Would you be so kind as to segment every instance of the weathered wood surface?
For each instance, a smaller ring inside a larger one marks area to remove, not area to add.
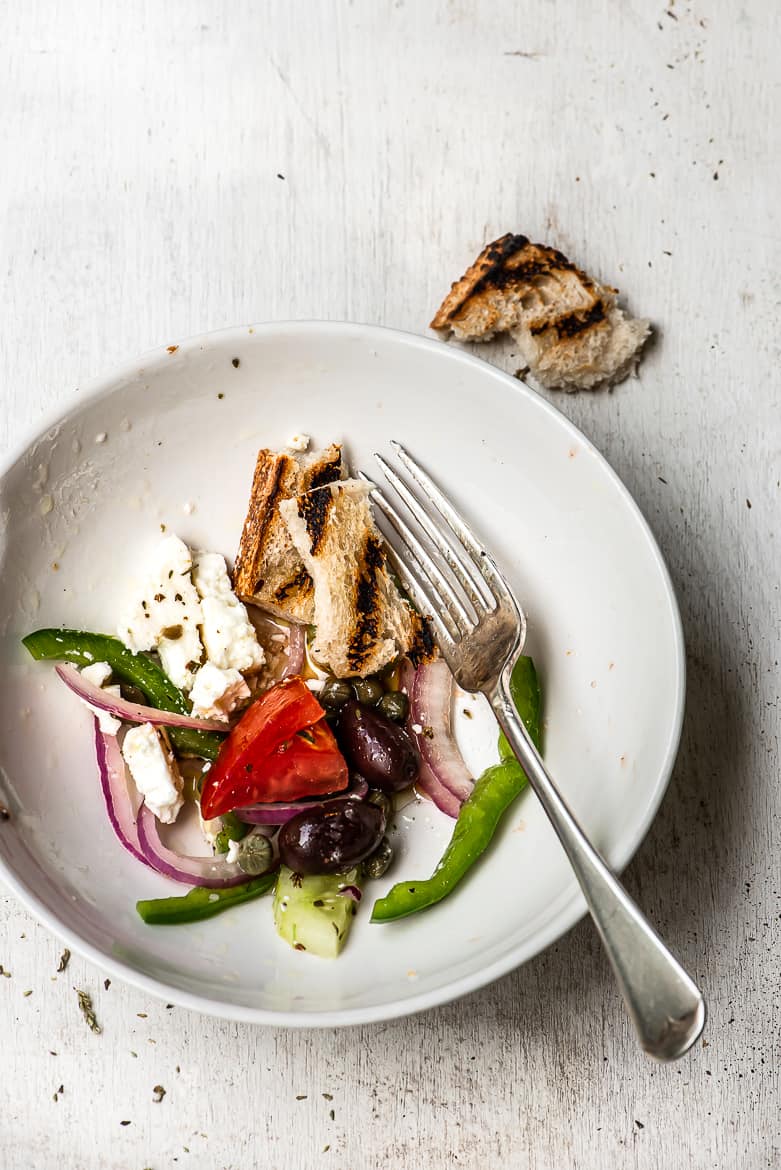
[[[588,1170],[781,1166],[779,959],[781,801],[778,770],[779,478],[779,8],[771,3],[537,3],[197,0],[107,5],[94,0],[0,4],[0,307],[0,445],[12,444],[80,381],[154,344],[242,321],[308,317],[358,319],[422,332],[445,289],[486,240],[512,228],[556,244],[597,275],[620,285],[632,309],[658,323],[658,339],[636,380],[607,395],[553,396],[615,465],[652,523],[676,579],[689,645],[689,701],[683,746],[670,792],[626,882],[707,990],[711,1015],[706,1044],[673,1068],[656,1067],[637,1052],[590,924],[584,923],[535,962],[466,1001],[384,1026],[312,1034],[269,1031],[214,1021],[151,1001],[74,956],[66,973],[54,976],[61,947],[8,896],[0,895],[0,960],[12,977],[0,980],[0,1166],[4,1168],[195,1168],[300,1170],[329,1165],[370,1170],[453,1166]],[[78,1014],[74,985],[92,991],[104,1034],[90,1034]],[[502,343],[481,352],[514,371],[512,347]]]

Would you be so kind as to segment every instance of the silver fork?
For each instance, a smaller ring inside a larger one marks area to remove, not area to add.
[[[662,1061],[681,1057],[701,1034],[707,1014],[701,992],[664,944],[585,835],[541,759],[513,705],[509,690],[510,673],[526,639],[526,619],[497,565],[443,493],[399,443],[391,445],[420,491],[410,487],[379,454],[375,456],[386,478],[430,542],[431,552],[394,505],[373,482],[371,496],[399,538],[388,545],[394,566],[421,611],[430,616],[437,633],[439,647],[458,684],[466,691],[484,693],[562,844],[578,880],[608,956],[643,1050]]]

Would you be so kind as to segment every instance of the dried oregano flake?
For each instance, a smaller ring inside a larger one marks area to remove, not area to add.
[[[77,992],[79,1007],[90,1030],[97,1034],[102,1033],[102,1028],[98,1023],[95,1014],[90,994],[84,990],[78,989],[73,989]]]

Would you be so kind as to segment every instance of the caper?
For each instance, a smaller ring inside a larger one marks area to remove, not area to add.
[[[382,685],[378,680],[371,678],[362,679],[358,678],[353,681],[353,687],[355,696],[359,702],[366,706],[372,707],[377,705],[384,693]]]
[[[253,833],[246,837],[238,844],[236,858],[239,868],[245,873],[251,876],[256,876],[266,873],[270,868],[273,856],[273,848],[269,839],[258,833]]]
[[[385,793],[378,789],[371,790],[367,798],[368,802],[376,805],[382,809],[387,820],[391,815],[393,809],[393,805],[391,800]]]
[[[327,681],[319,695],[319,700],[322,706],[328,711],[335,711],[339,709],[347,702],[354,697],[353,689],[348,681],[332,678]]]
[[[409,709],[409,701],[407,695],[401,691],[390,691],[383,695],[378,704],[378,709],[387,717],[397,723],[402,723],[406,720]]]
[[[393,859],[394,853],[393,847],[387,837],[383,837],[378,847],[363,863],[363,873],[368,878],[381,878],[389,867]]]

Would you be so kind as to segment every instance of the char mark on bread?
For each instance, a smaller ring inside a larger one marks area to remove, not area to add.
[[[616,290],[594,280],[555,248],[530,242],[527,236],[508,233],[486,247],[458,281],[454,283],[432,321],[431,328],[451,333],[460,341],[484,341],[509,330],[534,377],[546,387],[573,390],[617,383],[635,369],[642,346],[650,331],[649,322],[628,317],[616,304]]]

